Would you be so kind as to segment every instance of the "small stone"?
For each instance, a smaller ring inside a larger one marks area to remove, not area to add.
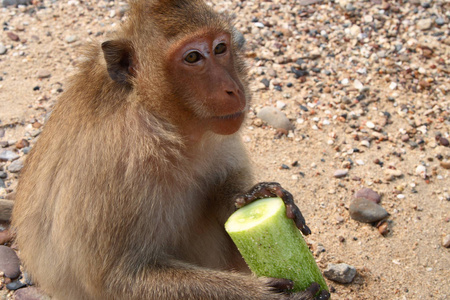
[[[15,34],[12,32],[7,32],[7,36],[13,41],[20,41],[20,40],[19,36]]]
[[[74,42],[77,41],[78,37],[75,35],[69,35],[71,36],[67,36],[65,40],[68,44],[69,42],[69,44]]]
[[[364,86],[359,80],[355,80],[354,83],[354,87],[360,91],[364,90]]]
[[[8,167],[8,171],[12,173],[19,173],[23,167],[24,165],[22,160],[14,160]]]
[[[336,170],[333,175],[336,178],[341,178],[347,176],[348,172],[348,169],[338,169],[340,170]]]
[[[0,43],[0,55],[3,55],[7,53],[7,49],[4,45]]]
[[[11,282],[6,285],[7,289],[10,290],[14,290],[14,291],[24,287],[26,286],[26,284],[18,280]]]
[[[431,29],[433,23],[432,19],[422,19],[417,22],[417,27],[419,30],[423,30],[423,31]]]
[[[449,234],[445,236],[444,236],[442,241],[442,245],[446,248],[450,248],[450,234]]]
[[[282,110],[286,107],[286,103],[285,103],[282,101],[277,101],[276,104],[277,109]]]
[[[358,37],[358,36],[361,32],[361,28],[359,26],[355,25],[354,25],[350,28],[349,32],[352,37]]]
[[[37,75],[37,76],[39,79],[43,79],[51,77],[51,73],[47,70],[40,70]]]
[[[285,114],[276,108],[268,106],[263,108],[257,113],[257,117],[275,128],[279,129],[279,128],[283,129],[288,130],[288,131],[293,129],[293,126]]]
[[[380,234],[384,236],[388,234],[389,233],[389,229],[388,222],[382,222],[381,225],[378,226],[378,230],[380,233]]]
[[[423,165],[419,165],[416,167],[415,174],[423,178],[424,179],[426,179],[427,175],[427,171],[425,166]]]
[[[366,122],[367,129],[368,128],[372,129],[375,128],[375,124],[373,122],[370,121]]]
[[[440,137],[439,141],[440,145],[445,146],[445,147],[449,146],[449,140],[443,137]]]
[[[37,129],[43,126],[42,125],[41,123],[36,121],[36,123],[35,121],[32,125],[32,127]]]
[[[395,90],[397,88],[398,84],[395,82],[391,82],[389,86],[389,87],[391,90]]]
[[[373,16],[371,15],[365,15],[363,18],[364,22],[367,23],[372,23],[373,21]]]
[[[0,161],[12,161],[17,160],[20,156],[16,153],[12,151],[8,150],[6,150],[0,153]]]
[[[379,221],[389,216],[389,214],[384,208],[370,200],[363,198],[355,198],[350,205],[349,210],[351,218],[357,221],[367,223],[371,223]]]
[[[450,161],[441,161],[440,164],[441,167],[445,169],[450,169]]]
[[[17,300],[43,300],[48,299],[48,297],[41,293],[40,290],[35,287],[32,286],[28,286],[15,291],[14,295],[14,299]]]
[[[439,17],[435,19],[435,21],[436,25],[440,26],[445,25],[445,20],[441,17]]]
[[[339,263],[341,264],[328,264],[327,268],[323,271],[324,276],[330,280],[335,281],[341,283],[351,283],[353,280],[356,274],[356,268],[347,264],[343,263]]]
[[[13,279],[17,278],[20,274],[20,263],[19,259],[14,251],[10,248],[6,246],[0,245],[0,272],[3,272],[5,277],[7,277]]]
[[[17,142],[15,146],[17,149],[21,149],[29,146],[30,145],[28,141],[24,139],[20,140],[19,142]]]
[[[2,245],[11,241],[13,237],[9,229],[4,229],[6,230],[0,231],[0,245]]]
[[[406,142],[405,143],[409,141],[409,135],[407,134],[405,134],[401,136],[401,137],[402,142]]]
[[[359,143],[361,144],[359,145],[364,146],[368,148],[370,147],[370,142],[368,140],[364,140]]]
[[[397,169],[386,169],[384,172],[387,177],[387,180],[391,181],[395,178],[400,177],[403,175],[402,171]]]
[[[381,197],[378,193],[373,190],[369,188],[363,188],[359,190],[354,194],[354,198],[364,198],[369,200],[377,204],[381,202]]]
[[[0,188],[1,188],[5,189],[6,187],[6,186],[3,180],[0,178]]]
[[[32,147],[26,147],[20,150],[22,150],[22,153],[27,154],[29,154],[30,150],[31,152]]]

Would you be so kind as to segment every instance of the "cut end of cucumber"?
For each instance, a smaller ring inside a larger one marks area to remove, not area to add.
[[[283,200],[279,198],[267,198],[258,200],[239,209],[231,216],[225,224],[225,228],[227,232],[234,232],[245,231],[257,226],[273,216],[278,213],[280,209],[285,209],[285,206]]]

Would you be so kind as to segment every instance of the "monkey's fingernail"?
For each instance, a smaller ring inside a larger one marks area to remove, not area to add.
[[[238,197],[237,199],[236,197],[235,204],[236,208],[240,208],[244,206],[245,205],[245,201],[243,197]]]

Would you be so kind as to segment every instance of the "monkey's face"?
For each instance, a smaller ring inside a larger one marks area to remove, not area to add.
[[[186,107],[205,128],[219,134],[226,135],[235,133],[240,127],[244,119],[247,108],[247,102],[243,85],[240,79],[234,60],[234,52],[230,33],[218,33],[201,31],[177,42],[171,48],[167,61],[168,76],[174,87],[177,95]]]

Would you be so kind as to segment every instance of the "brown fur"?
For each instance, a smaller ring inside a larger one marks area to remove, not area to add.
[[[58,299],[275,299],[285,296],[271,292],[265,280],[230,270],[248,272],[239,254],[224,230],[224,223],[233,210],[232,196],[245,191],[252,185],[247,156],[238,133],[224,136],[206,132],[194,143],[185,136],[193,117],[190,110],[177,96],[165,70],[166,50],[190,34],[202,30],[232,33],[229,22],[218,17],[201,1],[174,1],[132,1],[129,19],[112,44],[104,44],[104,56],[99,45],[91,45],[85,54],[87,58],[56,106],[38,142],[28,158],[19,184],[13,216],[22,261],[34,280],[46,292]],[[248,100],[248,92],[244,65],[238,49],[233,45],[233,68],[242,83]],[[125,51],[114,51],[118,47]]]

